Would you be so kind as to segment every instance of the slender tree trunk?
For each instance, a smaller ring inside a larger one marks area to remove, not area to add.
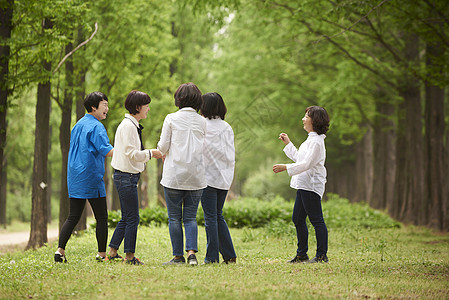
[[[428,202],[425,207],[424,216],[429,218],[422,220],[427,224],[436,229],[443,230],[444,226],[444,207],[443,203],[445,198],[444,191],[444,162],[444,141],[445,128],[444,111],[444,89],[437,86],[426,80],[425,86],[426,108],[425,112],[426,128],[427,164],[427,195],[426,199]],[[438,63],[444,53],[442,46],[438,43],[435,43],[426,45],[426,67],[430,70],[437,76],[442,75],[442,71],[436,72],[441,68]]]
[[[73,98],[73,71],[74,71],[72,58],[70,56],[65,63],[65,77],[66,85],[64,91],[64,98],[61,107],[61,120],[59,130],[59,139],[62,163],[61,167],[60,190],[59,227],[60,230],[69,214],[69,201],[67,181],[67,176],[68,156],[70,143],[71,118]],[[65,52],[66,54],[73,50],[72,42],[65,46]]]
[[[0,227],[5,227],[5,229],[8,222],[6,214],[6,209],[7,189],[7,160],[6,156],[3,160],[3,163],[1,171],[2,172],[0,180],[0,197],[5,200],[0,203],[0,209],[2,216],[4,219],[0,225]]]
[[[47,170],[47,182],[48,182],[46,190],[47,190],[46,194],[47,210],[47,221],[49,225],[51,222],[51,204],[52,186],[51,165],[51,161],[48,161]],[[51,153],[51,138],[53,129],[51,123],[49,126],[48,152],[49,153]],[[51,102],[50,104],[50,115],[51,113]]]
[[[139,197],[140,201],[140,206],[142,209],[148,207],[149,202],[148,191],[149,182],[149,178],[147,170],[145,170],[140,174],[142,175],[140,181],[140,193]]]
[[[0,226],[6,226],[7,222],[6,211],[6,203],[7,199],[6,186],[6,157],[4,151],[6,144],[6,140],[7,124],[6,119],[7,113],[8,91],[9,87],[8,80],[9,60],[10,54],[10,48],[7,43],[0,45],[0,182],[2,186],[0,189]],[[8,0],[2,2],[0,5],[0,41],[9,41],[13,27],[12,23],[13,9],[14,0]]]
[[[372,183],[373,171],[372,158],[373,154],[372,147],[372,129],[368,128],[367,132],[361,141],[355,145],[356,162],[355,163],[355,196],[352,202],[361,202],[361,201],[369,203],[371,201],[372,189]]]
[[[444,192],[443,213],[444,211],[443,230],[445,231],[449,231],[449,176],[445,176],[444,179],[444,188],[445,186]],[[449,170],[449,129],[446,125],[446,140],[444,152],[445,153],[444,158],[444,162],[445,170]],[[449,107],[449,105],[446,105],[446,107]]]
[[[49,139],[49,125],[51,98],[51,90],[50,79],[38,84],[36,111],[35,147],[34,152],[33,180],[32,183],[32,201],[31,224],[30,238],[26,249],[40,247],[47,243],[47,207],[46,196],[47,190],[46,188],[48,183],[47,178],[48,147]],[[52,27],[50,20],[44,18],[43,25],[43,29],[48,29]],[[52,64],[46,60],[43,64],[43,68],[50,73]]]
[[[372,198],[369,205],[378,209],[386,209],[390,211],[393,201],[394,196],[395,168],[395,147],[394,140],[395,136],[393,117],[395,109],[393,105],[384,101],[385,97],[385,93],[378,87],[376,106],[376,117],[374,122],[373,137],[373,191]]]
[[[396,199],[400,205],[399,210],[397,215],[400,220],[415,224],[420,224],[423,222],[424,200],[424,181],[423,146],[422,123],[422,115],[420,89],[419,81],[412,74],[408,73],[404,75],[404,83],[401,87],[399,93],[403,99],[401,115],[398,121],[397,159],[402,163],[397,165],[398,176],[396,178],[396,188],[398,192]],[[410,63],[418,64],[418,50],[419,38],[415,35],[408,35],[405,39],[405,57]],[[401,135],[399,138],[399,131]]]

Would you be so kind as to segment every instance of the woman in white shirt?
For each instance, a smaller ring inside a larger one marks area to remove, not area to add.
[[[109,245],[110,249],[108,257],[108,260],[124,260],[117,252],[123,239],[124,241],[124,251],[126,255],[125,261],[130,264],[139,265],[144,264],[134,255],[136,245],[137,231],[140,219],[139,212],[139,206],[137,185],[140,177],[140,173],[145,169],[145,163],[152,157],[159,158],[163,157],[158,149],[145,150],[142,143],[141,132],[143,126],[139,124],[139,120],[147,118],[149,110],[150,97],[145,93],[133,90],[128,95],[125,101],[125,107],[129,112],[122,121],[118,127],[115,136],[114,145],[115,151],[112,159],[111,164],[114,169],[114,183],[117,189],[120,200],[122,218],[117,225]]]
[[[175,105],[180,108],[177,112],[167,115],[164,121],[159,142],[157,147],[165,157],[161,184],[164,188],[165,197],[169,221],[169,230],[174,258],[163,265],[180,264],[185,263],[183,248],[183,232],[182,223],[184,224],[186,243],[185,247],[188,257],[188,263],[193,266],[198,264],[195,254],[198,250],[197,241],[198,231],[196,217],[202,191],[206,186],[203,153],[203,147],[206,130],[206,120],[197,113],[202,104],[201,92],[194,83],[185,83],[178,87],[174,95]]]
[[[324,139],[329,126],[329,116],[324,108],[317,106],[310,106],[305,110],[305,115],[302,119],[304,128],[308,133],[308,137],[297,150],[286,133],[281,133],[279,137],[285,144],[284,153],[295,162],[291,164],[277,164],[272,167],[275,173],[286,171],[292,177],[290,185],[292,188],[297,189],[297,195],[292,216],[296,228],[298,243],[297,255],[289,263],[310,262],[328,262],[327,254],[328,248],[328,233],[326,225],[324,221],[321,204],[321,200],[324,193],[326,180],[326,169],[324,165],[326,154]],[[306,223],[307,215],[315,229],[317,242],[317,249],[315,257],[310,260],[307,254],[308,248],[308,229]]]
[[[206,137],[204,145],[204,158],[206,169],[206,178],[207,186],[203,191],[201,201],[204,214],[206,235],[207,237],[207,250],[204,263],[219,263],[219,253],[221,253],[225,263],[236,263],[236,255],[230,233],[226,222],[222,214],[222,211],[228,191],[232,183],[234,172],[235,161],[234,134],[230,125],[224,120],[227,109],[221,96],[217,93],[208,93],[202,96],[203,102],[201,109],[201,113],[206,119]]]

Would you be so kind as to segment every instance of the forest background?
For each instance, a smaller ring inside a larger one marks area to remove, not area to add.
[[[301,120],[308,105],[323,105],[331,116],[331,126],[326,138],[328,181],[326,190],[356,202],[366,202],[372,207],[384,210],[400,222],[427,226],[442,231],[449,231],[449,177],[444,175],[449,168],[449,106],[447,94],[449,57],[449,2],[442,0],[293,1],[247,0],[192,1],[102,0],[92,1],[0,0],[0,162],[0,224],[5,225],[16,219],[31,223],[29,247],[38,247],[47,241],[47,223],[53,221],[62,223],[68,215],[66,169],[71,127],[85,114],[82,104],[85,94],[98,90],[108,95],[110,112],[104,123],[113,144],[115,130],[125,114],[123,102],[130,90],[135,89],[148,93],[152,99],[149,117],[143,121],[145,147],[154,148],[158,140],[163,120],[167,114],[176,111],[172,94],[182,82],[195,82],[203,93],[216,91],[222,95],[228,108],[226,119],[234,129],[236,146],[236,173],[229,200],[245,195],[268,201],[277,195],[289,200],[295,197],[286,174],[274,174],[270,167],[275,163],[288,163],[277,135],[286,131],[297,147],[306,137]],[[159,183],[162,167],[161,161],[150,161],[140,183],[140,198],[143,206],[165,204]],[[107,159],[105,179],[110,209],[119,209],[119,203],[112,184],[110,163]]]

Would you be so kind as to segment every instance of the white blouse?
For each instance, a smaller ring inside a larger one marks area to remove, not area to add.
[[[324,140],[326,136],[323,134],[319,135],[315,132],[310,132],[306,141],[302,143],[298,150],[291,142],[284,147],[284,151],[287,156],[295,162],[291,164],[287,164],[287,172],[292,178],[290,184],[291,187],[295,189],[301,189],[314,192],[323,197],[325,187],[327,171],[324,165],[326,157],[326,152]]]
[[[114,169],[124,172],[136,174],[141,172],[145,169],[145,164],[151,157],[150,150],[141,150],[141,144],[137,129],[139,125],[138,121],[130,114],[125,114],[125,117],[119,125],[116,132],[114,142],[114,153],[112,158],[111,165]]]
[[[206,137],[204,147],[204,158],[206,169],[206,179],[207,185],[218,189],[229,190],[234,176],[235,159],[234,138],[234,133],[230,125],[225,121],[219,118],[217,119],[206,119],[207,130],[206,131]]]
[[[164,187],[181,190],[198,190],[206,187],[205,172],[203,153],[203,148],[206,131],[206,120],[201,116],[191,107],[185,107],[174,113],[167,115],[164,121],[159,142],[156,147],[166,156],[164,163],[161,183]]]

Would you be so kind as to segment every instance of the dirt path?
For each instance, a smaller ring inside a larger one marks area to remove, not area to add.
[[[24,250],[28,242],[30,233],[28,231],[26,232],[0,233],[0,254],[11,252]],[[47,232],[47,237],[49,242],[52,242],[58,238],[59,230],[57,229],[49,229]]]

